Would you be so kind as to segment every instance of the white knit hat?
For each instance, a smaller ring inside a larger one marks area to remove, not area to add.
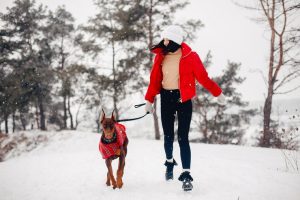
[[[173,41],[180,45],[182,43],[184,35],[184,33],[181,27],[176,25],[171,25],[167,27],[166,27],[162,33],[161,34],[161,39],[167,38],[168,39]]]

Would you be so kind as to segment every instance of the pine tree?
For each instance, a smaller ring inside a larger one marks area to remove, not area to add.
[[[211,94],[206,91],[203,87],[197,86],[197,92],[198,96],[194,99],[194,111],[197,118],[197,127],[204,136],[199,141],[206,143],[217,143],[226,144],[230,143],[239,144],[242,142],[242,137],[245,131],[245,125],[250,123],[251,117],[256,114],[256,110],[244,108],[249,104],[242,100],[241,94],[237,92],[237,85],[242,84],[245,78],[239,77],[238,74],[240,64],[229,62],[227,67],[222,75],[214,78],[215,81],[219,84],[228,100],[225,106],[219,105]],[[207,68],[211,63],[211,56],[209,52],[204,63]]]
[[[50,69],[52,54],[48,39],[45,36],[42,31],[44,27],[42,25],[46,17],[45,12],[46,12],[45,8],[41,5],[37,7],[35,1],[27,0],[16,0],[11,8],[8,8],[7,13],[1,15],[1,19],[4,25],[5,32],[12,33],[8,35],[9,40],[14,41],[18,44],[18,51],[15,51],[13,59],[9,59],[6,63],[10,66],[12,71],[10,75],[14,77],[15,88],[10,90],[6,86],[5,90],[8,92],[13,92],[16,99],[16,103],[21,114],[28,111],[29,102],[33,102],[38,109],[39,121],[39,126],[42,130],[46,130],[45,106],[46,100],[49,100],[48,95],[51,89],[51,71]],[[17,108],[12,107],[10,108],[14,120],[14,114]],[[23,128],[27,125],[23,119],[23,121]]]
[[[89,20],[88,25],[81,27],[86,32],[84,33],[89,35],[88,40],[84,42],[84,36],[79,34],[78,41],[86,52],[90,52],[97,57],[101,52],[103,56],[109,50],[111,53],[111,66],[102,66],[98,68],[111,70],[111,73],[100,73],[97,79],[92,79],[97,86],[97,90],[101,89],[105,96],[110,96],[113,101],[113,107],[116,113],[116,118],[119,118],[119,111],[118,102],[125,98],[128,90],[127,88],[127,82],[133,79],[133,74],[137,74],[137,66],[132,64],[130,60],[134,58],[135,54],[133,53],[135,50],[130,42],[138,40],[143,33],[137,22],[144,13],[142,6],[139,3],[139,1],[131,1],[127,0],[119,1],[115,0],[113,1],[97,0],[95,4],[99,10],[97,14]]]
[[[70,64],[70,60],[68,63],[68,57],[69,59],[71,48],[69,47],[73,46],[75,26],[74,28],[74,19],[71,13],[67,11],[64,7],[58,7],[54,13],[50,12],[48,19],[48,34],[51,40],[51,42],[55,50],[57,56],[58,62],[58,67],[56,68],[56,72],[58,79],[61,83],[61,89],[59,95],[63,97],[63,129],[67,129],[67,120],[69,114],[70,120],[70,128],[74,129],[73,121],[73,117],[71,112],[70,103],[70,99],[72,95],[71,87],[68,72],[68,68]]]
[[[16,78],[14,73],[5,73],[2,69],[1,71],[0,96],[0,104],[1,118],[4,120],[5,124],[5,133],[9,133],[8,126],[8,120],[10,115],[14,116],[13,117],[13,123],[12,128],[13,126],[13,133],[15,129],[15,114],[18,107],[18,104],[20,92],[18,87]]]

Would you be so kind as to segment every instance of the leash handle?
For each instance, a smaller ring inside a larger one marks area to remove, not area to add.
[[[138,117],[129,119],[124,119],[116,120],[117,122],[121,122],[130,121],[137,120],[142,118],[149,114],[150,114],[150,112],[146,112],[143,116]],[[137,104],[133,106],[136,108],[146,105],[146,103],[141,103],[143,104]]]
[[[117,122],[121,122],[130,121],[137,120],[142,118],[149,114],[149,112],[148,112],[142,116],[136,118],[126,119],[116,120]]]
[[[137,104],[133,106],[136,108],[138,108],[145,105],[147,103],[141,103],[143,104]]]

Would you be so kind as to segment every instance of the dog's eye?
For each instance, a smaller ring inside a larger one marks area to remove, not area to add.
[[[104,129],[113,129],[114,125],[113,127],[113,124],[104,124]]]

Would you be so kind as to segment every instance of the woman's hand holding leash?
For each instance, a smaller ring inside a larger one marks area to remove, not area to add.
[[[152,105],[153,104],[148,101],[146,101],[146,104],[145,109],[146,113],[154,114],[152,113],[154,113],[154,109]]]

